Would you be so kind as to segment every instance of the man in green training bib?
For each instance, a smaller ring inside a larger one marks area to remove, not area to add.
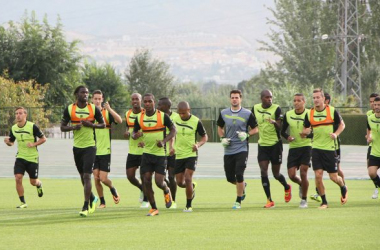
[[[293,103],[295,108],[289,111],[284,115],[281,134],[289,143],[289,150],[287,167],[288,169],[288,175],[291,180],[299,185],[300,190],[299,195],[301,199],[299,207],[302,208],[307,208],[307,195],[309,184],[307,176],[308,169],[311,165],[311,139],[306,137],[303,133],[303,123],[305,116],[309,110],[305,108],[305,96],[300,93],[294,95]],[[300,171],[300,177],[296,175],[298,168]],[[289,133],[286,132],[289,127]]]
[[[367,142],[372,143],[372,147],[370,153],[368,161],[368,173],[375,186],[380,187],[380,178],[377,172],[380,167],[380,128],[379,130],[380,124],[380,97],[376,97],[373,104],[375,113],[367,117]]]
[[[175,153],[174,144],[175,138],[173,138],[173,139],[166,143],[167,164],[168,178],[166,181],[170,189],[173,201],[171,206],[170,209],[176,209],[177,205],[175,201],[176,199],[177,185],[175,175],[175,163],[176,157]],[[170,99],[167,97],[161,97],[158,102],[157,109],[163,112],[169,116],[172,121],[179,116],[177,112],[171,111],[171,107],[172,103]],[[166,133],[168,134],[169,133],[169,129],[167,129]]]
[[[324,103],[325,99],[322,89],[315,89],[313,92],[313,98],[314,106],[305,117],[303,134],[310,134],[312,127],[313,131],[312,156],[312,166],[315,173],[315,178],[316,186],[321,197],[322,202],[319,208],[324,209],[328,208],[328,203],[326,198],[324,185],[323,182],[323,173],[324,171],[328,172],[330,179],[340,187],[341,193],[341,205],[345,204],[347,201],[347,189],[342,179],[338,174],[338,169],[336,155],[336,139],[341,134],[344,129],[340,115],[335,108]]]
[[[154,216],[159,214],[156,204],[152,184],[153,173],[155,176],[155,183],[164,193],[166,208],[170,208],[172,201],[170,190],[165,182],[166,170],[166,142],[170,141],[176,134],[176,128],[168,115],[155,108],[155,99],[153,94],[148,93],[143,96],[143,101],[145,110],[138,114],[135,121],[132,136],[134,140],[138,139],[142,137],[143,152],[140,172],[143,176],[144,191],[146,194],[151,207],[147,216]],[[169,128],[170,132],[166,136],[166,128]]]
[[[370,106],[371,109],[367,111],[366,116],[367,114],[367,118],[374,114],[375,114],[374,102],[375,98],[379,96],[377,93],[372,93],[370,96],[369,100]],[[378,197],[378,192],[379,186],[375,183],[374,182],[375,187],[374,191],[372,195],[372,199],[377,199]],[[373,142],[368,142],[369,145],[367,153],[367,168],[369,167],[368,163],[371,151],[372,143]],[[369,132],[367,129],[367,136]],[[368,139],[367,137],[366,135],[366,139]]]
[[[208,138],[206,131],[200,119],[190,113],[190,105],[186,102],[183,101],[178,104],[178,116],[173,119],[173,121],[177,129],[175,144],[175,151],[176,155],[175,164],[175,175],[178,186],[186,189],[186,206],[183,212],[192,212],[192,202],[195,196],[195,190],[196,184],[193,180],[193,175],[196,169],[199,148],[207,142]],[[197,140],[197,133],[201,138],[199,142]]]
[[[18,150],[14,167],[14,172],[16,184],[16,190],[19,196],[21,203],[17,208],[27,208],[27,204],[24,195],[24,188],[22,182],[25,172],[27,172],[29,176],[31,185],[37,187],[37,192],[39,197],[43,196],[42,182],[38,179],[39,161],[39,155],[36,147],[46,142],[46,138],[37,125],[27,120],[27,112],[25,108],[21,107],[17,107],[15,111],[16,120],[16,124],[11,127],[9,137],[4,138],[5,145],[12,146],[17,139]]]
[[[96,149],[97,147],[95,162],[93,168],[93,172],[95,183],[96,188],[100,199],[100,203],[99,208],[105,208],[106,206],[104,196],[102,183],[109,188],[113,198],[115,204],[118,204],[120,200],[120,197],[116,189],[113,185],[112,181],[108,177],[108,173],[110,172],[111,156],[111,128],[112,124],[118,124],[122,123],[122,119],[110,106],[108,102],[105,102],[102,108],[102,104],[104,101],[104,97],[102,91],[98,90],[95,90],[92,95],[92,101],[95,106],[100,109],[104,120],[106,125],[105,129],[95,129],[96,137]]]
[[[276,104],[272,104],[272,94],[270,90],[263,90],[261,93],[261,103],[254,105],[252,112],[257,120],[259,132],[258,151],[258,161],[260,168],[262,185],[267,198],[267,202],[264,208],[273,208],[275,205],[271,197],[270,184],[268,174],[269,163],[272,163],[272,171],[274,178],[280,182],[283,186],[285,191],[285,202],[289,202],[291,199],[291,185],[287,184],[285,177],[280,173],[280,169],[282,161],[282,150],[283,152],[282,142],[280,138],[280,132],[282,120],[281,108]]]
[[[80,175],[81,181],[84,187],[84,204],[81,211],[78,213],[83,217],[87,217],[89,213],[93,213],[96,208],[96,202],[98,201],[98,197],[94,196],[91,190],[92,188],[91,179],[92,169],[95,161],[96,153],[95,129],[103,129],[106,127],[101,111],[93,104],[88,103],[89,90],[84,86],[79,86],[73,91],[77,101],[64,109],[61,125],[61,131],[66,132],[73,131],[74,137],[74,144],[73,151],[75,164]]]

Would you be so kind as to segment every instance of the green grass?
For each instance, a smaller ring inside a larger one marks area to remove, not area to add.
[[[29,208],[19,210],[15,208],[19,203],[15,188],[14,179],[0,179],[0,242],[2,249],[82,249],[86,248],[95,249],[227,249],[235,248],[246,249],[376,249],[380,243],[380,239],[377,234],[380,217],[380,201],[371,199],[373,184],[367,180],[348,180],[349,198],[347,205],[340,205],[340,192],[338,187],[329,180],[325,180],[327,197],[330,208],[322,211],[317,208],[319,204],[309,199],[309,209],[299,209],[298,187],[293,189],[293,199],[288,205],[284,202],[282,185],[271,178],[271,188],[277,208],[266,210],[262,208],[266,200],[259,180],[248,180],[247,197],[241,210],[235,211],[231,209],[235,198],[235,188],[224,180],[208,179],[197,180],[198,185],[195,199],[193,203],[194,213],[182,213],[185,202],[184,189],[178,189],[177,201],[178,210],[169,210],[164,207],[164,199],[161,191],[155,189],[156,199],[161,215],[153,217],[146,217],[147,210],[138,209],[138,190],[130,185],[126,179],[115,179],[114,183],[122,197],[119,205],[113,204],[110,192],[105,190],[108,208],[98,211],[86,218],[81,218],[78,214],[83,203],[83,191],[79,179],[42,179],[45,193],[43,198],[37,197],[36,189],[30,186],[26,178],[24,182],[26,200]],[[310,191],[314,191],[314,181],[310,180]]]

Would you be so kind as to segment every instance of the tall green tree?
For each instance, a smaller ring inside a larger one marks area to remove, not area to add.
[[[59,17],[55,26],[52,26],[48,23],[46,15],[42,22],[38,21],[34,12],[29,17],[26,13],[20,22],[9,21],[7,24],[0,26],[0,72],[7,71],[10,78],[16,81],[33,81],[42,85],[50,84],[45,99],[47,104],[54,105],[61,105],[70,100],[74,82],[80,82],[79,68],[78,64],[82,57],[79,52],[78,45],[78,41],[68,42],[67,43]]]
[[[170,72],[170,66],[165,62],[153,57],[151,51],[147,49],[140,50],[136,50],[136,51],[130,62],[129,67],[126,71],[125,75],[130,92],[137,92],[141,94],[150,93],[154,94],[156,98],[167,96],[173,99],[175,91],[174,80],[174,76]]]
[[[117,73],[114,67],[109,64],[106,64],[98,66],[95,62],[90,63],[86,62],[82,69],[82,80],[86,85],[89,89],[90,93],[95,90],[99,89],[103,92],[105,100],[110,102],[113,107],[124,108],[129,105],[128,101],[130,96],[127,89],[127,86],[121,77],[121,75]]]
[[[337,4],[330,1],[281,0],[277,0],[274,9],[270,9],[273,15],[273,19],[267,20],[273,27],[268,35],[270,41],[259,41],[262,45],[262,50],[270,52],[279,57],[278,61],[274,63],[267,63],[267,67],[263,72],[268,81],[274,84],[280,85],[288,82],[297,86],[314,85],[322,87],[333,79],[335,74],[335,50],[334,41],[322,41],[321,37],[324,34],[333,35],[336,29],[337,17]]]

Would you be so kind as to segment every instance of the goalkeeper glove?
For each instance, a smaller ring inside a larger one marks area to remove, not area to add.
[[[221,139],[221,143],[223,147],[226,147],[230,145],[230,143],[231,139],[229,138],[222,137]]]
[[[237,131],[238,137],[241,141],[245,141],[249,136],[249,134],[245,132],[239,131],[238,132]]]

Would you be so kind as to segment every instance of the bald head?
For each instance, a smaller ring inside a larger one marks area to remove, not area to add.
[[[179,101],[178,108],[179,109],[190,109],[190,107],[189,103],[185,101],[181,101],[180,103]]]
[[[187,120],[189,119],[191,114],[190,113],[190,106],[188,102],[182,101],[180,102],[179,103],[177,107],[177,111],[182,120]]]
[[[269,95],[272,96],[272,92],[270,90],[266,89],[262,91],[261,94],[261,98],[262,98]]]
[[[140,100],[141,102],[142,98],[141,94],[138,93],[134,93],[131,95],[131,99],[136,98]]]

